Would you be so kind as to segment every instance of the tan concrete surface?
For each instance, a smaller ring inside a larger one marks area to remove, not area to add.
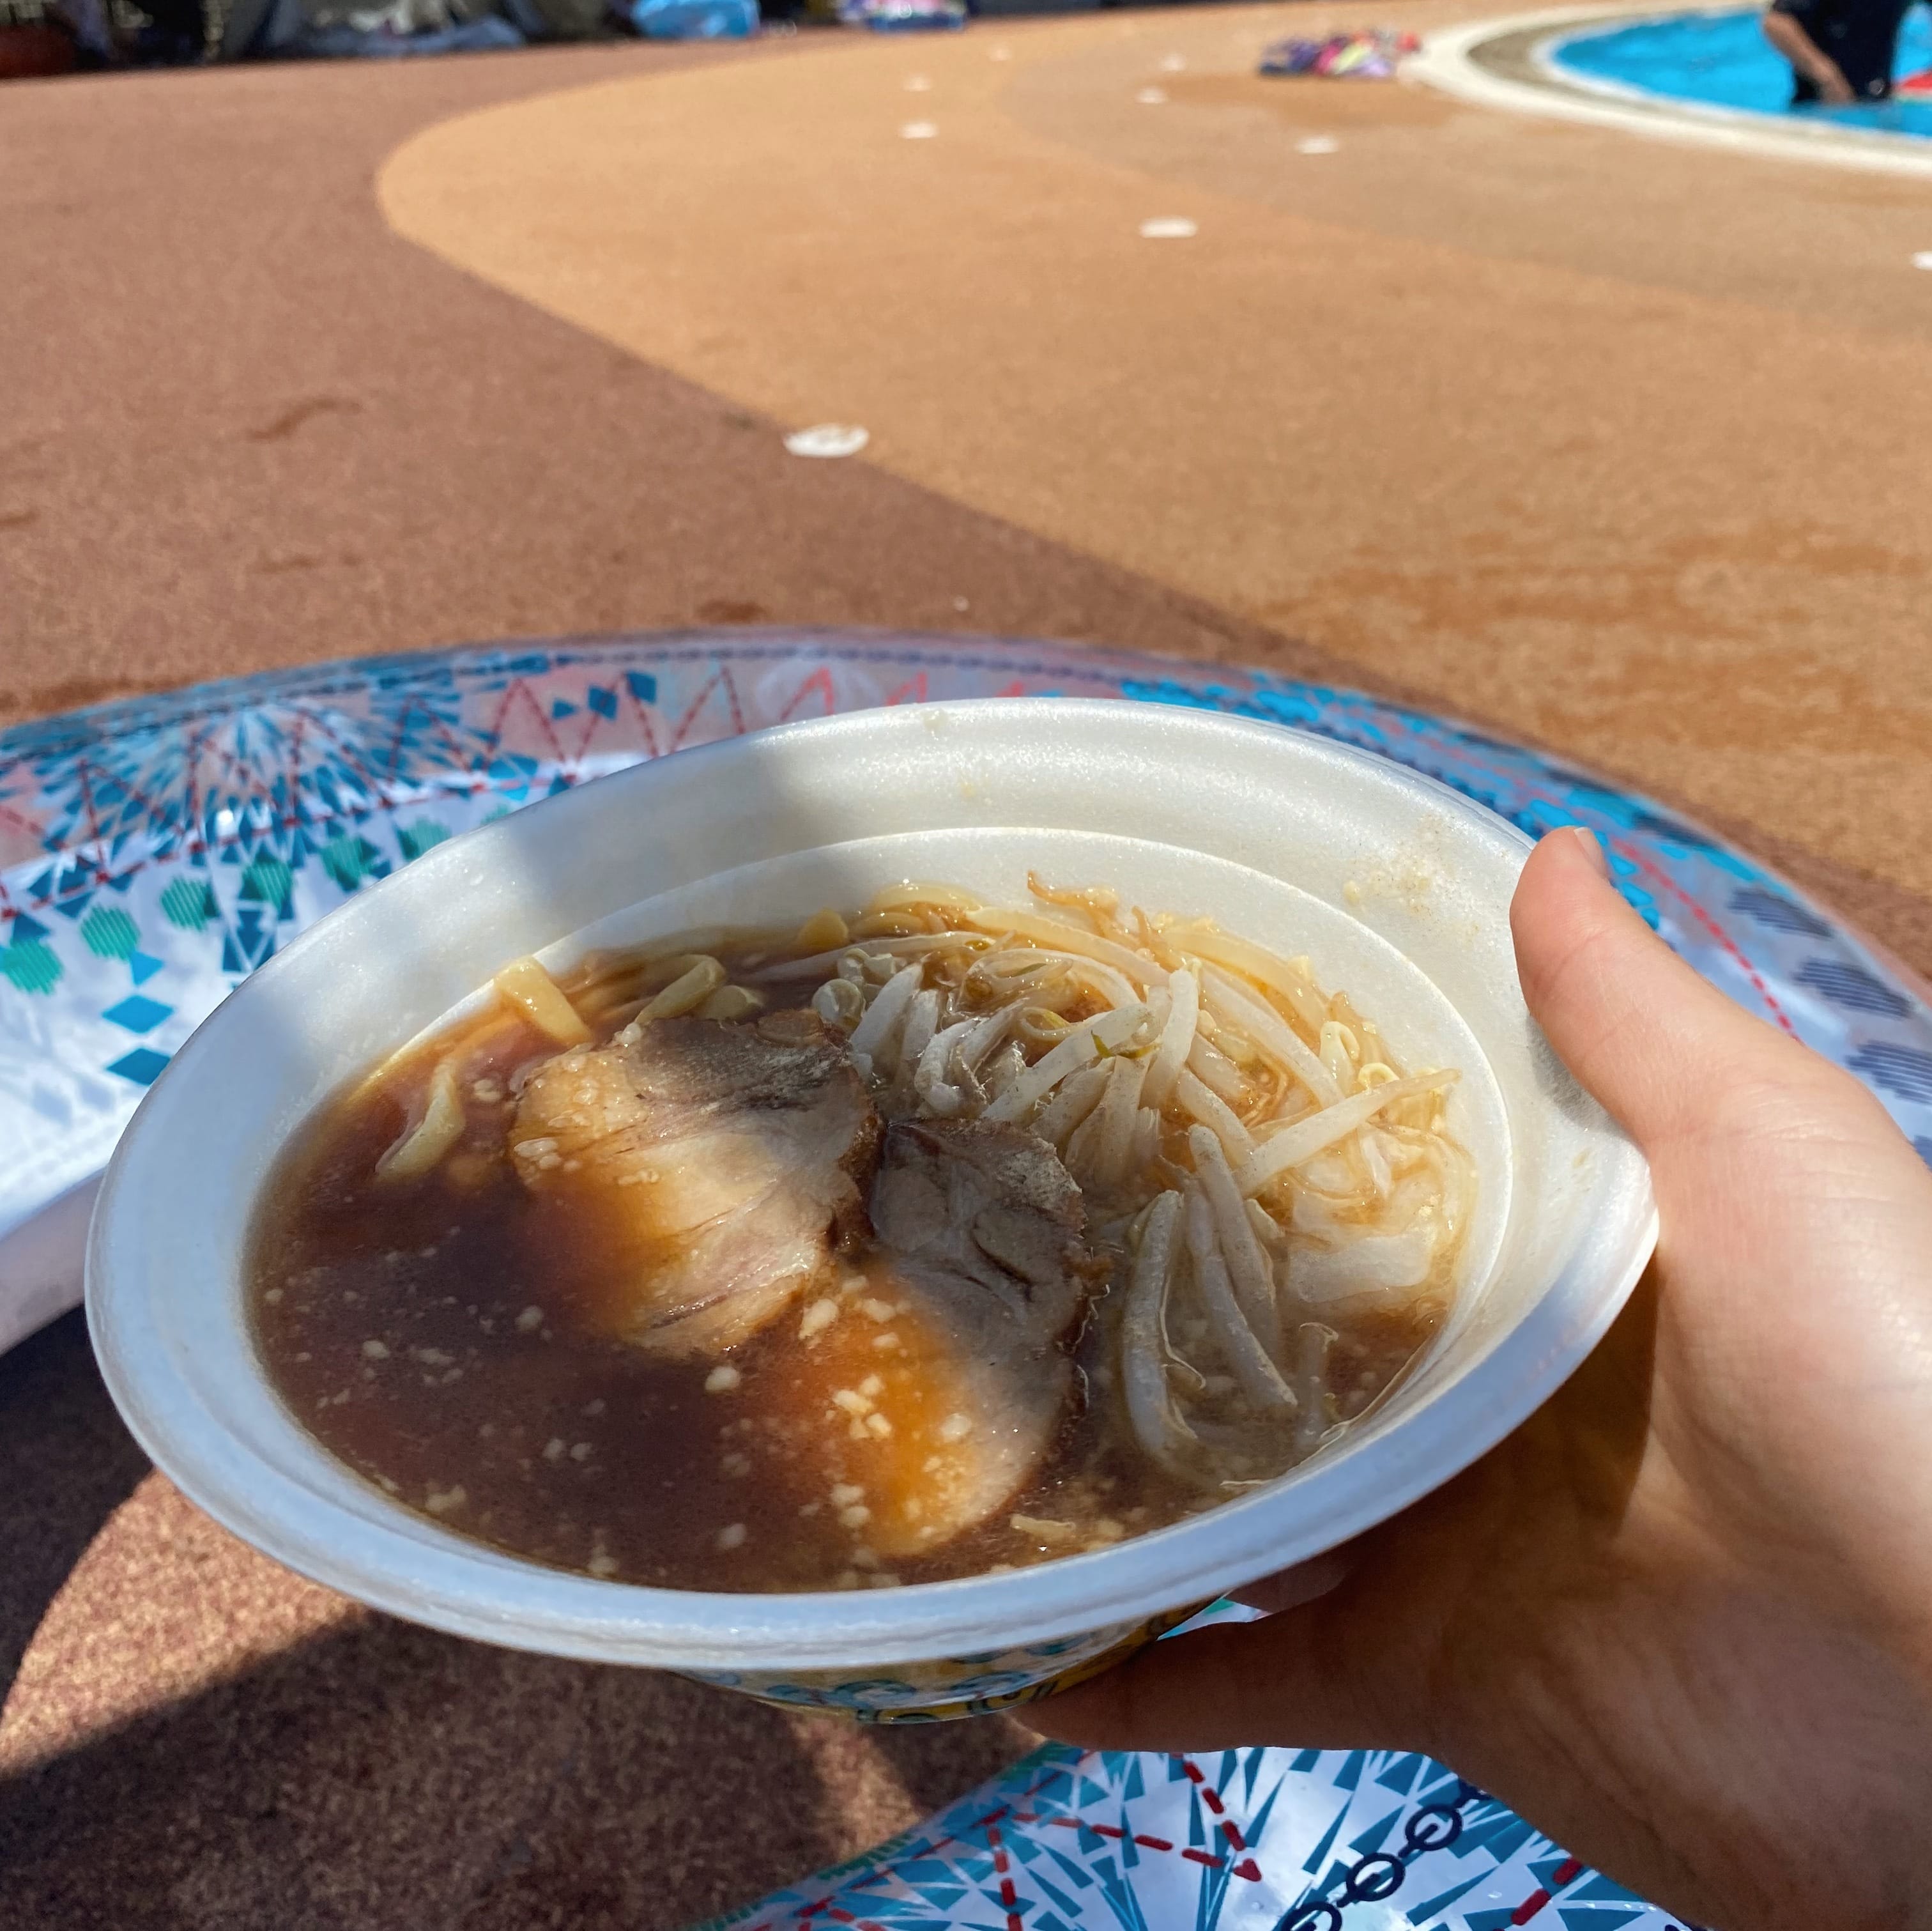
[[[1402,89],[1261,83],[1245,67],[1271,31],[1457,17],[1443,0],[1352,5],[986,25],[940,44],[821,36],[745,51],[604,48],[432,62],[98,78],[7,88],[0,120],[0,720],[229,671],[500,635],[724,621],[867,623],[1087,638],[1355,681],[1529,734],[1700,809],[1928,969],[1928,277],[1906,265],[1932,242],[1932,200],[1918,190],[1492,116]],[[910,1821],[1024,1745],[1010,1723],[868,1735],[662,1678],[516,1657],[367,1616],[244,1551],[184,1503],[119,1428],[72,1318],[0,1361],[0,1920],[46,1931],[671,1926],[744,1899]],[[864,459],[808,464],[784,455],[782,428],[856,416],[876,437]],[[1192,242],[1142,242],[1138,222],[1168,213],[1200,222]]]
[[[382,203],[398,231],[534,305],[784,422],[857,419],[873,432],[867,461],[1310,642],[1365,675],[1544,740],[1916,893],[1932,888],[1932,691],[1925,674],[1932,589],[1932,289],[1910,257],[1932,236],[1932,188],[1669,147],[1612,132],[1515,119],[1398,89],[1263,80],[1251,69],[1270,36],[1373,19],[1426,27],[1470,10],[1409,1],[1377,8],[1262,8],[1072,20],[999,40],[992,29],[934,44],[839,44],[770,62],[628,80],[481,111],[416,135],[383,170]],[[1143,241],[1140,221],[1173,214],[1200,224],[1192,241]],[[1340,152],[1304,156],[1295,141],[1332,132]]]

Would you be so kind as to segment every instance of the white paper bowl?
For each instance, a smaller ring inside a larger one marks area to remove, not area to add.
[[[974,1713],[1037,1695],[1094,1668],[1218,1593],[1331,1548],[1396,1512],[1490,1448],[1556,1389],[1610,1325],[1654,1245],[1655,1213],[1642,1158],[1556,1062],[1522,1003],[1506,915],[1528,841],[1448,788],[1368,755],[1280,728],[1162,706],[1029,698],[867,711],[728,740],[608,777],[453,839],[338,910],[242,984],[175,1057],[123,1136],[94,1215],[86,1271],[89,1323],[108,1386],[136,1437],[182,1489],[236,1533],[299,1572],[395,1614],[470,1636],[550,1653],[671,1668],[767,1696],[887,1719]],[[1103,1551],[1015,1572],[858,1595],[727,1595],[634,1587],[524,1563],[401,1509],[327,1453],[280,1401],[256,1356],[243,1306],[244,1246],[259,1188],[286,1139],[338,1086],[460,1005],[508,959],[536,950],[560,966],[590,944],[798,916],[906,877],[950,879],[1016,901],[1030,863],[1059,878],[1109,881],[1148,906],[1210,915],[1260,942],[1312,955],[1324,983],[1348,991],[1412,1061],[1462,1067],[1450,1117],[1483,1176],[1455,1313],[1420,1365],[1381,1412],[1279,1483],[1207,1515]]]

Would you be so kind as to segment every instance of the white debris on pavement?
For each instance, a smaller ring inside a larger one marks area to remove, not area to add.
[[[818,458],[833,458],[850,456],[865,449],[869,440],[868,431],[860,425],[825,423],[796,431],[784,437],[784,447],[794,455]]]

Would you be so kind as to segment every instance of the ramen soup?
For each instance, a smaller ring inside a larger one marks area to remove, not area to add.
[[[822,911],[798,931],[648,956],[596,956],[560,980],[526,959],[500,973],[490,997],[331,1103],[280,1161],[254,1230],[250,1293],[259,1349],[284,1399],[324,1444],[403,1504],[530,1560],[638,1584],[744,1592],[892,1586],[1016,1567],[1099,1547],[1215,1506],[1279,1476],[1361,1419],[1443,1319],[1475,1179],[1442,1113],[1453,1070],[1405,1068],[1392,1041],[1300,958],[1281,959],[1210,923],[1124,909],[1112,890],[1051,889],[1033,878],[1033,904],[1008,908],[934,885],[886,891],[861,913]]]

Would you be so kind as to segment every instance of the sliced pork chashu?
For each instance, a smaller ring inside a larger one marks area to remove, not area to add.
[[[1084,1243],[1085,1209],[1081,1192],[1052,1146],[1019,1127],[977,1122],[899,1122],[890,1128],[871,1202],[877,1239],[903,1272],[938,1293],[990,1343],[1048,1351],[1072,1321],[1091,1283],[1095,1266]]]
[[[656,1353],[679,1357],[717,1353],[747,1340],[829,1267],[835,1248],[864,1232],[864,1192],[876,1160],[880,1124],[842,1038],[808,1012],[785,1012],[738,1024],[679,1017],[630,1028],[607,1047],[575,1048],[538,1067],[524,1086],[510,1140],[516,1170],[542,1209],[532,1227],[532,1265],[562,1288],[592,1324]]]
[[[1027,1483],[1052,1443],[1065,1411],[1072,1369],[1064,1345],[1103,1267],[1086,1245],[1082,1194],[1051,1146],[1016,1127],[980,1122],[901,1121],[890,1126],[870,1203],[877,1240],[860,1270],[801,1347],[791,1386],[778,1398],[822,1425],[826,1488],[842,1497],[856,1546],[886,1559],[925,1554],[994,1515]]]

